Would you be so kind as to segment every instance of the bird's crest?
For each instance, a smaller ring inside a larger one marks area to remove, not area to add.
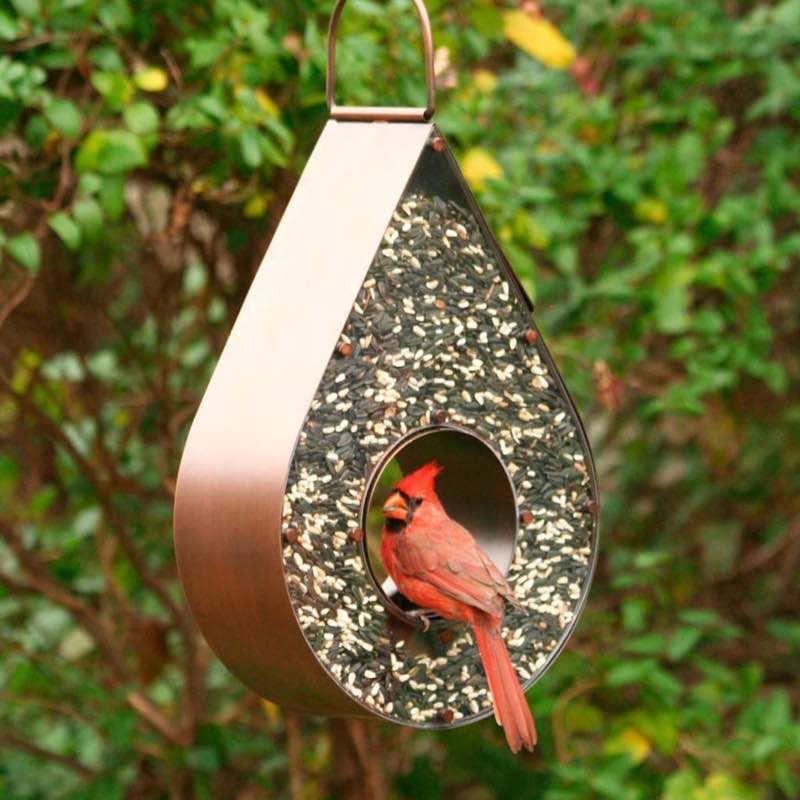
[[[397,484],[397,488],[411,497],[422,495],[430,494],[435,492],[435,478],[445,469],[434,460],[402,478]]]

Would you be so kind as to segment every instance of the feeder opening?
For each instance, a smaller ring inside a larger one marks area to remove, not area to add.
[[[386,572],[380,557],[380,544],[383,521],[382,508],[394,485],[404,476],[435,459],[444,468],[437,478],[436,490],[448,514],[471,533],[500,570],[505,574],[512,561],[516,543],[518,515],[513,487],[506,469],[492,448],[474,433],[451,426],[437,426],[415,432],[405,437],[386,455],[373,472],[366,491],[363,516],[366,535],[363,545],[367,566],[389,610],[405,621],[417,625],[418,621],[404,613],[417,609],[416,605],[402,595]]]

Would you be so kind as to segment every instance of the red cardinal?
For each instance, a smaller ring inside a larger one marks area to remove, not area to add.
[[[425,617],[426,612],[435,612],[446,619],[468,622],[472,625],[491,694],[497,723],[503,727],[510,749],[516,753],[523,746],[532,751],[537,739],[534,723],[501,633],[505,599],[519,607],[513,591],[503,576],[467,530],[448,516],[435,491],[435,480],[442,468],[434,461],[408,475],[398,482],[383,507],[385,520],[381,542],[381,555],[384,566],[402,594],[421,608],[415,615]]]

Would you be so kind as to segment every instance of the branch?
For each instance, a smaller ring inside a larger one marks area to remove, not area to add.
[[[3,733],[0,737],[0,747],[8,747],[24,751],[36,757],[42,758],[57,764],[74,772],[86,779],[93,779],[99,775],[96,771],[79,762],[40,747],[13,734]]]
[[[14,577],[0,572],[0,581],[11,591],[19,593],[43,595],[72,614],[83,628],[89,633],[110,664],[117,683],[129,680],[131,674],[122,652],[117,648],[107,627],[94,608],[81,598],[67,590],[62,584],[51,577],[46,567],[31,551],[24,547],[20,539],[12,527],[6,522],[0,519],[0,536],[6,543],[28,575],[27,579]]]
[[[163,736],[168,741],[180,747],[186,747],[191,743],[186,732],[180,730],[144,695],[139,692],[129,692],[126,696],[126,701],[152,728]]]
[[[370,752],[369,733],[368,725],[364,720],[356,719],[345,719],[344,725],[356,762],[358,770],[363,781],[362,785],[363,797],[367,800],[383,800],[386,795],[381,773],[379,760]]]
[[[166,589],[150,572],[143,555],[130,536],[125,526],[119,518],[105,482],[97,473],[90,461],[76,448],[74,444],[53,421],[26,395],[16,391],[4,376],[0,376],[0,384],[20,406],[22,410],[34,417],[39,426],[53,443],[64,449],[92,486],[106,517],[113,525],[115,534],[118,538],[127,556],[145,584],[158,599],[187,637],[194,638],[194,631],[185,612],[176,605]]]
[[[0,571],[0,582],[12,592],[45,596],[71,613],[92,638],[111,666],[111,683],[116,687],[132,681],[133,676],[122,651],[118,647],[106,625],[94,608],[51,577],[46,567],[30,550],[26,549],[11,526],[0,520],[0,534],[27,573],[28,578],[16,578]],[[129,692],[125,700],[151,727],[173,744],[184,746],[188,743],[191,729],[184,730],[170,722],[149,699],[139,692]]]
[[[168,590],[148,568],[144,555],[131,537],[123,520],[119,518],[106,480],[98,474],[92,463],[81,453],[69,438],[27,395],[15,391],[4,376],[0,376],[0,384],[15,400],[21,408],[35,419],[39,427],[55,445],[63,448],[92,486],[102,510],[123,550],[145,585],[162,604],[181,633],[184,643],[186,657],[184,667],[186,677],[183,710],[183,735],[191,737],[201,714],[207,656],[199,647],[194,623],[186,610],[175,603]]]
[[[0,308],[0,328],[4,324],[17,307],[25,301],[30,293],[35,283],[33,278],[30,274],[26,274],[18,287]]]
[[[571,758],[566,746],[564,730],[564,717],[566,709],[569,703],[580,695],[595,688],[599,683],[595,680],[590,679],[577,682],[560,696],[553,709],[552,722],[553,735],[556,753],[559,763],[564,764],[569,762]]]
[[[299,714],[293,711],[285,710],[285,720],[287,736],[287,746],[289,766],[290,793],[292,800],[302,800],[303,779],[301,753],[302,743],[302,734]]]

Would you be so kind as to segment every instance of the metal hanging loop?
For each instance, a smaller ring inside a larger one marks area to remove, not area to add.
[[[328,37],[327,73],[326,90],[328,106],[333,119],[355,121],[413,121],[420,122],[429,120],[435,112],[435,90],[434,49],[432,29],[429,16],[423,0],[412,0],[420,20],[423,39],[426,74],[427,100],[427,107],[380,107],[358,106],[340,106],[336,104],[336,56],[338,28],[346,0],[338,0],[330,20]]]

